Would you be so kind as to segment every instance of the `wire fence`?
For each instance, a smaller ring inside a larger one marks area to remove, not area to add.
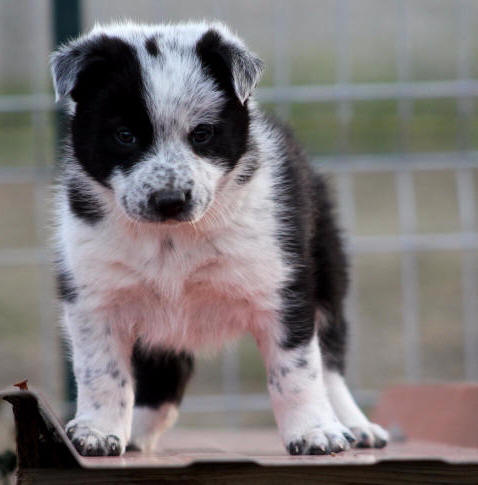
[[[400,258],[401,305],[405,376],[410,382],[422,378],[422,359],[420,341],[420,314],[418,252],[460,251],[463,328],[463,350],[464,372],[466,379],[478,379],[478,266],[477,262],[478,238],[475,189],[473,181],[473,170],[478,169],[478,153],[470,149],[471,115],[475,99],[478,95],[478,81],[471,78],[470,17],[470,0],[456,2],[456,23],[460,34],[457,55],[456,79],[420,82],[411,80],[410,51],[408,33],[409,1],[396,0],[396,23],[395,55],[397,82],[381,83],[354,83],[350,81],[348,22],[349,0],[337,0],[335,16],[337,82],[329,85],[291,85],[291,54],[288,50],[287,33],[291,28],[288,14],[292,4],[286,0],[275,1],[274,86],[258,88],[257,96],[261,102],[274,104],[280,116],[287,118],[292,103],[334,102],[339,123],[339,155],[325,159],[315,158],[314,162],[325,172],[332,174],[337,182],[337,196],[342,225],[346,228],[348,250],[353,258],[362,254],[397,253]],[[35,166],[28,168],[0,167],[0,184],[32,183],[35,187],[37,229],[41,233],[45,224],[45,214],[42,209],[46,188],[51,179],[51,169],[44,159],[42,122],[44,114],[56,110],[52,95],[37,90],[34,94],[0,96],[0,113],[30,113],[37,145]],[[375,156],[347,154],[347,142],[354,100],[395,100],[400,132],[400,153]],[[455,232],[421,234],[417,232],[417,211],[414,178],[418,172],[449,170],[454,173],[460,222],[460,230]],[[409,153],[409,127],[416,99],[455,98],[460,128],[455,152],[437,153]],[[355,178],[358,173],[393,173],[399,224],[399,234],[362,236],[356,234],[356,217]],[[185,412],[252,411],[268,409],[269,403],[265,393],[242,393],[240,385],[240,359],[234,346],[223,354],[221,376],[224,394],[186,396],[184,407]],[[364,389],[360,381],[358,358],[367,349],[360,339],[358,280],[354,271],[352,288],[347,303],[347,311],[354,329],[351,335],[348,377],[361,404],[373,404],[377,392]],[[0,267],[38,264],[48,271],[49,253],[42,246],[21,249],[11,248],[0,249]],[[57,328],[52,324],[48,298],[40,280],[39,291],[41,306],[42,346],[48,353]],[[45,373],[50,372],[51,361],[45,359]]]

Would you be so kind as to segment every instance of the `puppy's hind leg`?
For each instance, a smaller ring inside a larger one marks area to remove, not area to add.
[[[334,410],[341,423],[352,431],[356,439],[356,447],[384,447],[388,439],[387,433],[377,425],[370,423],[355,402],[344,380],[345,358],[347,330],[347,323],[344,317],[343,307],[348,285],[348,265],[342,242],[333,214],[333,209],[326,196],[318,197],[318,206],[316,224],[317,230],[312,245],[312,253],[314,261],[316,324],[318,328],[319,343],[324,370],[323,375],[327,394]],[[326,194],[326,189],[321,179],[317,178],[316,194]]]
[[[159,438],[164,431],[174,425],[179,414],[178,408],[183,396],[185,387],[193,372],[193,357],[185,352],[177,353],[158,348],[152,350],[143,348],[137,343],[134,348],[132,360],[134,375],[136,383],[135,396],[135,404],[133,414],[132,434],[128,450],[154,451]]]
[[[344,359],[346,328],[346,323],[341,315],[336,318],[319,324],[319,336],[324,366],[324,380],[329,398],[337,416],[342,423],[351,430],[356,439],[356,446],[362,448],[376,447],[381,448],[385,446],[389,440],[388,433],[377,424],[370,422],[357,405],[346,383],[343,375],[345,366]]]

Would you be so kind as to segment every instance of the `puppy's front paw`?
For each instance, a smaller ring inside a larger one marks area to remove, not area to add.
[[[377,424],[368,422],[366,424],[358,426],[351,426],[350,429],[356,439],[355,447],[359,448],[381,448],[385,447],[389,440],[389,436],[387,431]]]
[[[286,439],[286,448],[291,455],[321,455],[348,450],[356,440],[349,430],[339,423],[334,423],[325,427],[319,426],[313,428],[309,431],[293,438]]]
[[[124,448],[119,437],[115,435],[102,433],[98,430],[93,428],[90,423],[77,421],[71,421],[65,428],[66,434],[79,453],[84,456],[118,456],[123,453]]]

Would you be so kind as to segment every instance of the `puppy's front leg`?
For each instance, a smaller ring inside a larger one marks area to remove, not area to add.
[[[78,390],[76,417],[65,426],[67,434],[80,454],[87,456],[120,455],[124,450],[130,436],[134,395],[130,364],[131,348],[128,342],[122,340],[111,325],[98,315],[88,314],[75,307],[66,307],[66,323],[72,343],[74,372]]]
[[[316,334],[307,342],[290,349],[284,348],[272,334],[263,334],[257,339],[266,364],[268,380],[268,387],[275,416],[282,439],[289,453],[294,455],[303,454],[323,454],[347,450],[354,439],[350,431],[339,422],[329,401],[323,379],[322,364],[319,347]]]

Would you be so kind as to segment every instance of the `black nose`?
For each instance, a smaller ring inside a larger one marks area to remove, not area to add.
[[[173,218],[177,217],[180,213],[184,211],[186,204],[188,203],[191,196],[190,191],[170,190],[161,190],[151,194],[148,201],[148,207],[151,213],[164,219]]]

